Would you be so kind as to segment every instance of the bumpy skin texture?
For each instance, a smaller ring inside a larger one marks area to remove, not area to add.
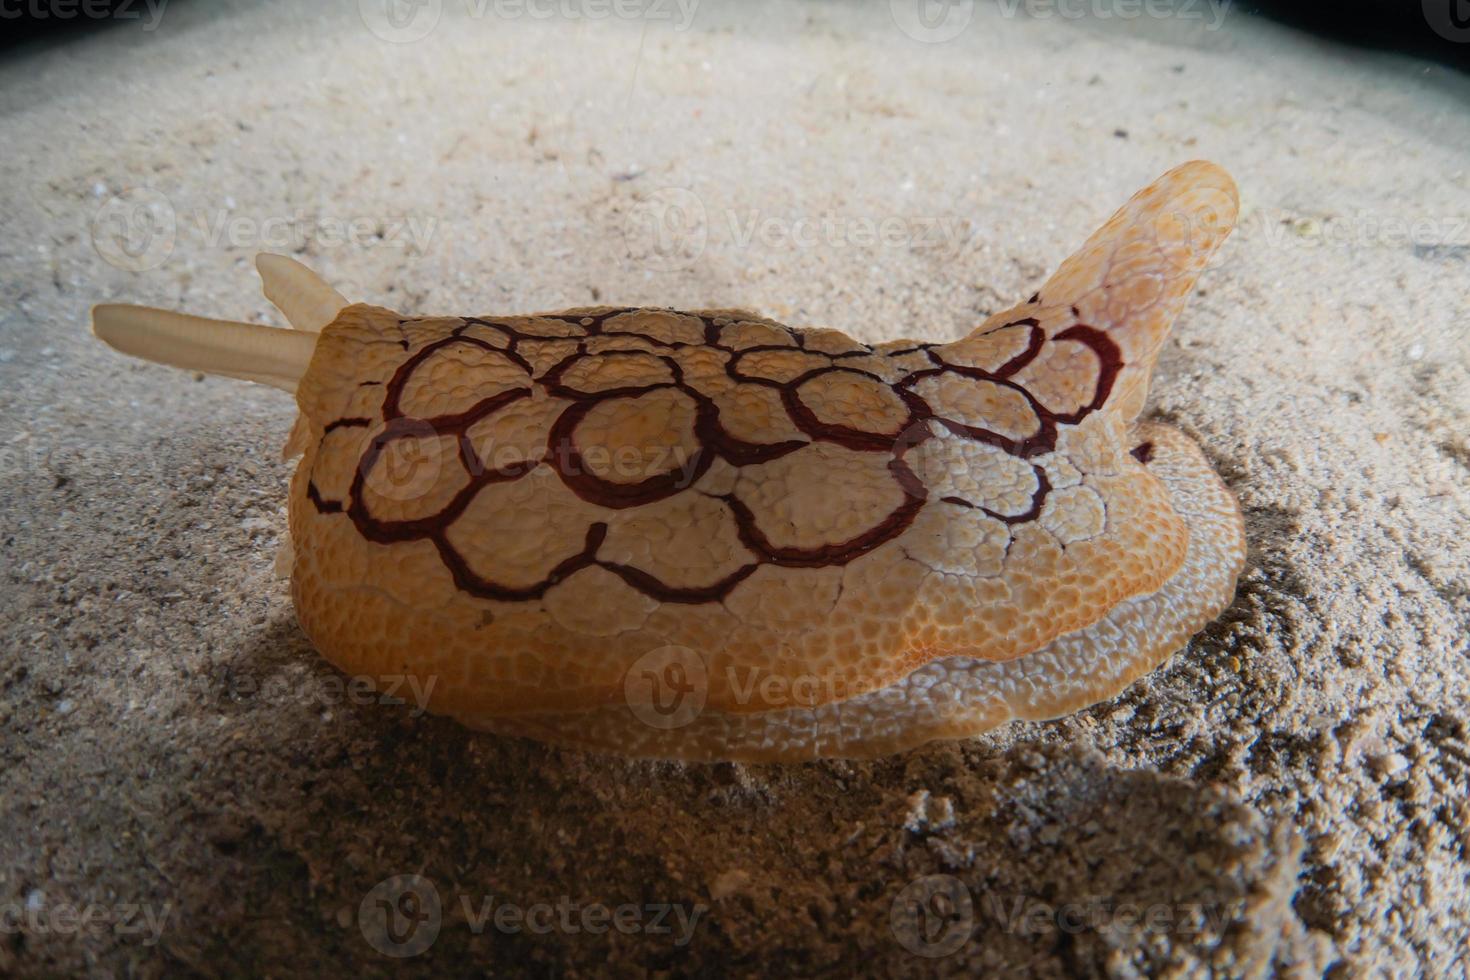
[[[304,456],[292,485],[293,590],[301,623],[323,654],[350,673],[382,678],[413,674],[432,692],[431,707],[476,726],[631,754],[700,758],[780,759],[874,754],[983,730],[1011,717],[1046,717],[1107,697],[1181,644],[1230,599],[1243,556],[1239,517],[1228,494],[1188,440],[1171,429],[1135,424],[1154,359],[1198,272],[1234,222],[1235,188],[1219,168],[1196,162],[1173,171],[1129,202],[1031,299],[948,345],[896,341],[871,348],[833,330],[798,331],[744,312],[594,308],[528,317],[405,318],[379,307],[349,306],[324,330],[299,392]],[[659,723],[659,678],[687,687],[694,671],[701,710],[673,725]],[[634,682],[651,662],[653,683],[643,696]]]
[[[619,705],[582,713],[466,719],[479,728],[590,749],[701,760],[764,761],[881,756],[933,740],[964,737],[1014,719],[1043,720],[1063,715],[1107,698],[1163,661],[1231,601],[1236,577],[1243,568],[1245,547],[1240,509],[1194,443],[1176,429],[1156,422],[1136,426],[1132,439],[1150,448],[1148,468],[1166,484],[1190,534],[1187,558],[1177,573],[1157,592],[1120,602],[1100,621],[1016,659],[999,663],[964,656],[935,661],[884,690],[816,707],[804,707],[806,688],[768,690],[769,711],[741,714],[702,711],[676,727],[661,727]]]

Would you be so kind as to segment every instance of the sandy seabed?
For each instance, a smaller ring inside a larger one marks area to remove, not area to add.
[[[0,974],[597,973],[988,973],[1456,974],[1470,945],[1470,547],[1470,85],[1446,68],[1340,49],[1232,11],[1127,22],[1015,16],[983,4],[952,40],[929,43],[902,31],[887,4],[708,2],[641,19],[470,13],[456,1],[422,40],[383,41],[352,4],[176,3],[151,30],[133,20],[0,58],[0,489]],[[750,307],[797,325],[835,325],[862,339],[950,339],[1023,296],[1131,192],[1176,163],[1203,156],[1227,167],[1242,187],[1242,225],[1208,273],[1162,356],[1148,414],[1184,428],[1204,446],[1246,511],[1251,559],[1233,606],[1162,669],[1091,711],[871,763],[688,766],[609,759],[482,735],[353,693],[302,637],[272,561],[284,530],[290,400],[274,390],[173,372],[116,357],[86,334],[89,305],[118,300],[274,323],[250,265],[258,249],[296,253],[353,298],[415,312],[520,312],[596,303]],[[419,875],[440,903],[432,945],[396,961],[365,924],[398,875]],[[650,208],[678,215],[672,252],[644,226]],[[115,222],[142,214],[168,219],[142,240]],[[915,895],[930,899],[926,931],[903,919]]]

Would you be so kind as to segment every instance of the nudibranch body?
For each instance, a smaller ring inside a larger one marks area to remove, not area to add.
[[[1030,299],[952,343],[860,343],[835,330],[795,330],[745,311],[589,308],[532,316],[411,317],[346,300],[291,259],[260,257],[266,292],[297,329],[289,331],[113,305],[95,309],[94,331],[117,349],[167,363],[270,383],[295,392],[301,413],[287,449],[302,456],[291,485],[292,594],[302,629],[342,671],[370,678],[414,676],[433,709],[474,727],[629,755],[700,759],[782,760],[869,756],[980,732],[1012,718],[1051,718],[1108,697],[1167,657],[1230,602],[1245,550],[1238,506],[1192,441],[1168,425],[1138,421],[1154,361],[1199,272],[1234,224],[1236,189],[1220,168],[1198,161],[1172,171],[1132,199]]]

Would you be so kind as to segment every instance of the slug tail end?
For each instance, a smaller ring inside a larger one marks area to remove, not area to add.
[[[1050,341],[1067,340],[1068,331],[1080,324],[1105,335],[1121,365],[1104,407],[1126,420],[1136,418],[1144,404],[1153,367],[1173,323],[1183,309],[1196,280],[1234,227],[1240,203],[1234,182],[1222,168],[1205,161],[1192,161],[1169,171],[1133,197],[1084,243],[1027,302],[991,317],[959,345],[985,350],[1003,342],[991,335],[1020,323],[1038,323]],[[1066,389],[1096,377],[1099,367],[1095,359],[1071,357],[1067,344],[1056,357],[1042,357],[1020,377],[1047,388]]]

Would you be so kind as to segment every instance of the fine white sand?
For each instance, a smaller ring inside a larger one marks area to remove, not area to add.
[[[1442,67],[1348,51],[1214,7],[1132,20],[1015,15],[982,3],[954,39],[930,44],[903,33],[886,3],[699,3],[692,19],[542,17],[505,3],[479,18],[454,0],[423,40],[390,44],[366,29],[357,4],[175,3],[150,32],[143,19],[0,54],[0,555],[0,973],[264,974],[490,970],[753,973],[766,961],[797,972],[1093,972],[1449,969],[1470,943],[1470,734],[1470,490],[1470,85]],[[597,302],[754,308],[796,325],[835,325],[863,339],[949,338],[1023,296],[1129,194],[1174,164],[1202,156],[1230,169],[1243,191],[1242,226],[1208,273],[1162,357],[1149,410],[1198,438],[1246,509],[1251,556],[1235,605],[1166,666],[1115,700],[1070,718],[870,764],[687,767],[611,760],[480,735],[348,692],[296,629],[285,584],[273,575],[290,467],[277,459],[294,410],[278,391],[127,362],[86,334],[89,305],[120,300],[277,324],[251,269],[256,250],[296,253],[353,298],[419,313],[521,312]],[[443,903],[442,930],[427,953],[399,962],[375,952],[359,925],[374,884],[410,872],[432,881]],[[576,914],[547,931],[476,928],[486,898],[495,906],[706,906],[687,940],[650,929],[585,930]],[[913,954],[891,917],[912,881],[949,874],[969,898],[952,915],[970,938],[941,958]]]

